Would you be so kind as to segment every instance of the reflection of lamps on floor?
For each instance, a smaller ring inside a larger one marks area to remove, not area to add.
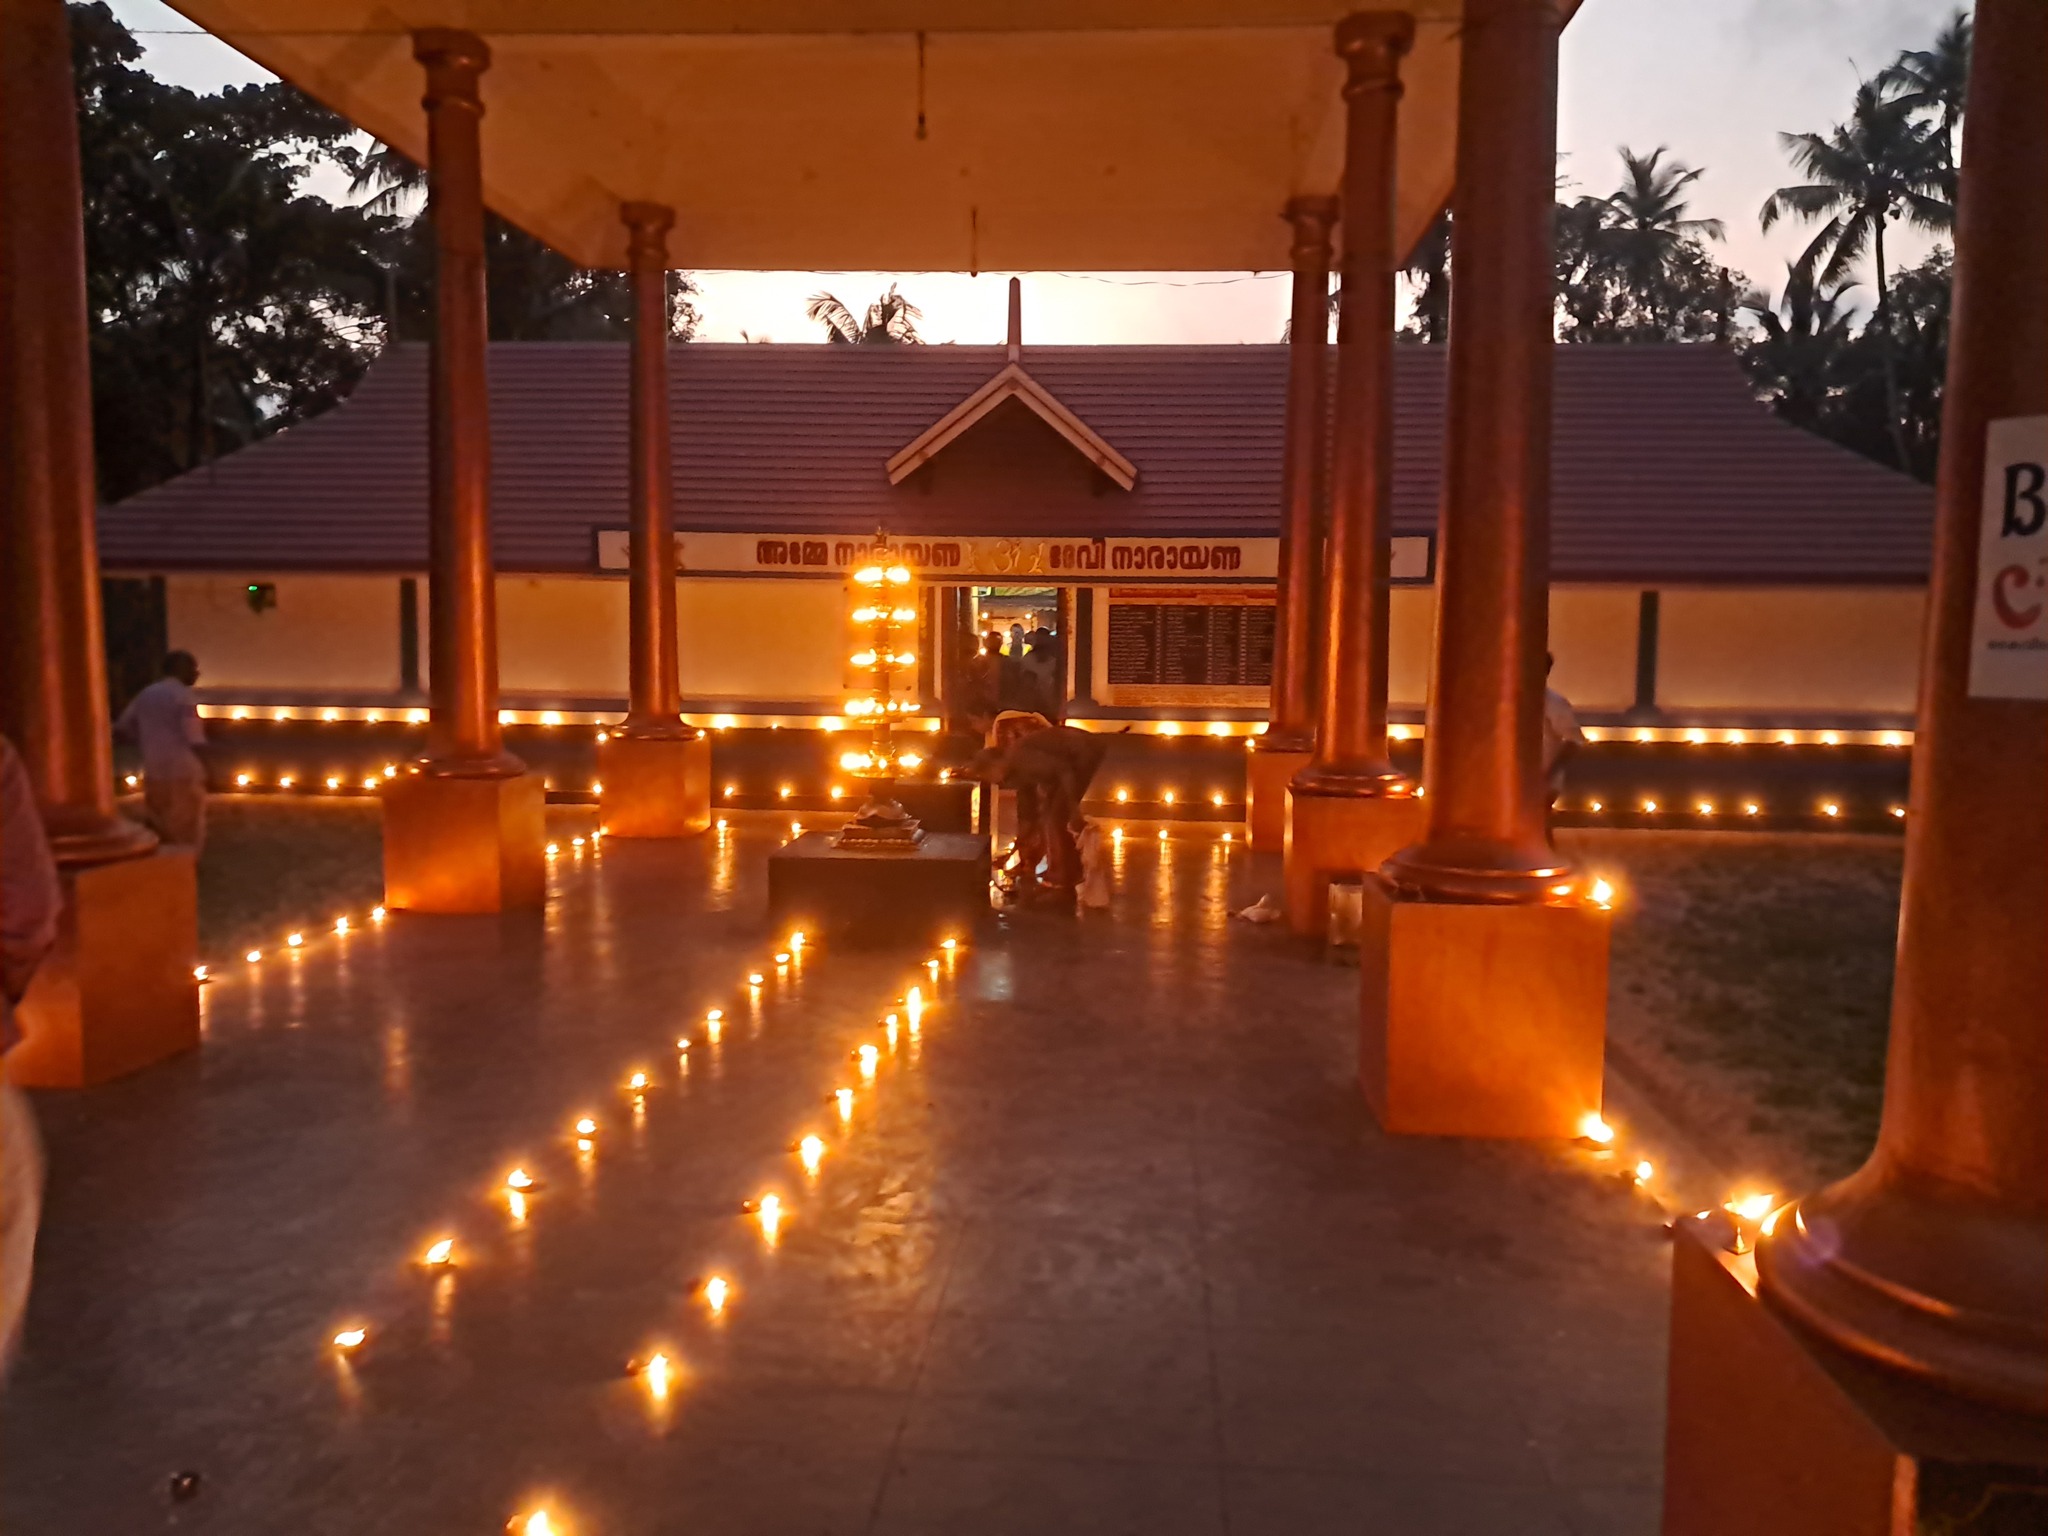
[[[851,617],[864,634],[863,647],[850,658],[852,665],[870,676],[866,697],[849,702],[847,716],[870,721],[870,740],[866,751],[849,751],[839,759],[842,770],[869,780],[868,795],[859,811],[834,836],[834,847],[885,851],[914,849],[924,838],[923,828],[892,795],[898,769],[913,769],[923,760],[914,752],[898,752],[892,736],[893,717],[914,711],[916,705],[891,699],[891,679],[896,668],[915,666],[915,652],[897,650],[900,635],[907,629],[914,633],[916,608],[905,604],[913,573],[900,565],[870,565],[854,573],[858,606]]]

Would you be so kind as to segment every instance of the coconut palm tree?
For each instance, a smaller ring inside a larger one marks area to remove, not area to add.
[[[829,342],[852,344],[919,344],[923,340],[917,333],[915,324],[922,312],[898,291],[898,286],[892,283],[887,291],[867,307],[863,317],[856,317],[844,303],[828,292],[815,293],[806,303],[806,317],[825,326]]]
[[[1890,427],[1899,467],[1908,468],[1909,454],[1900,417],[1900,397],[1891,339],[1891,311],[1884,236],[1894,218],[1934,231],[1952,227],[1953,205],[1942,196],[1941,164],[1929,133],[1902,100],[1885,98],[1875,81],[1865,81],[1857,90],[1851,117],[1826,135],[1782,133],[1780,139],[1796,169],[1810,178],[1805,183],[1778,189],[1763,205],[1759,221],[1766,232],[1783,216],[1823,222],[1805,253],[1816,261],[1817,280],[1825,285],[1842,282],[1868,255],[1873,267],[1874,308],[1871,323],[1878,331],[1883,350]]]
[[[1720,220],[1688,218],[1686,192],[1704,172],[1675,160],[1664,163],[1667,146],[1661,146],[1644,157],[1623,146],[1619,150],[1625,177],[1617,189],[1598,201],[1594,240],[1604,258],[1625,277],[1632,290],[1650,300],[1653,310],[1665,307],[1651,298],[1666,288],[1686,250],[1706,239],[1724,239],[1726,229]]]
[[[1963,113],[1973,34],[1971,16],[1959,8],[1928,49],[1905,51],[1875,78],[1880,88],[1891,93],[1891,99],[1915,113],[1932,113],[1936,120],[1934,147],[1941,166],[1943,194],[1950,203],[1954,202],[1956,159],[1956,133]]]
[[[1816,279],[1814,253],[1788,264],[1784,289],[1775,300],[1761,290],[1752,290],[1744,299],[1743,308],[1755,317],[1761,334],[1744,350],[1744,361],[1754,380],[1768,395],[1778,415],[1809,430],[1817,429],[1832,390],[1836,363],[1850,345],[1852,316],[1845,297],[1853,282],[1824,283]]]
[[[1450,266],[1451,216],[1447,208],[1429,227],[1410,256],[1402,272],[1409,281],[1413,297],[1411,317],[1402,334],[1425,343],[1442,343],[1449,338],[1451,279]]]

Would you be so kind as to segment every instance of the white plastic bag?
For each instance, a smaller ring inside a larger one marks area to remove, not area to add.
[[[1107,843],[1094,820],[1088,819],[1078,839],[1082,878],[1077,890],[1077,904],[1083,910],[1108,908],[1111,903],[1111,870]]]

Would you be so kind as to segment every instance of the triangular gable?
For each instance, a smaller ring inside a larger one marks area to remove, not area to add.
[[[1011,398],[1021,402],[1121,488],[1132,490],[1138,475],[1135,466],[1032,377],[1014,360],[888,460],[888,482],[895,486]]]

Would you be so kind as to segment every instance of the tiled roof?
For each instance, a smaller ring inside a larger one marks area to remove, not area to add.
[[[677,526],[692,531],[964,533],[1248,537],[1276,532],[1286,354],[1280,345],[1030,347],[1024,357],[1033,376],[1138,467],[1133,491],[1056,458],[1073,452],[1047,433],[1047,447],[953,475],[946,462],[1000,419],[992,417],[899,487],[888,484],[886,460],[1003,367],[1002,348],[683,344],[673,350],[672,420]],[[1556,366],[1552,575],[1555,580],[1682,583],[1919,583],[1927,576],[1932,499],[1928,488],[1777,420],[1753,399],[1733,357],[1717,347],[1560,346]],[[113,570],[420,570],[426,559],[426,350],[408,345],[379,358],[344,405],[107,509],[100,516],[102,561]],[[501,570],[589,571],[596,530],[625,524],[627,368],[623,344],[502,342],[491,347],[495,546]],[[1397,349],[1396,531],[1430,532],[1438,512],[1445,358],[1440,348]]]

